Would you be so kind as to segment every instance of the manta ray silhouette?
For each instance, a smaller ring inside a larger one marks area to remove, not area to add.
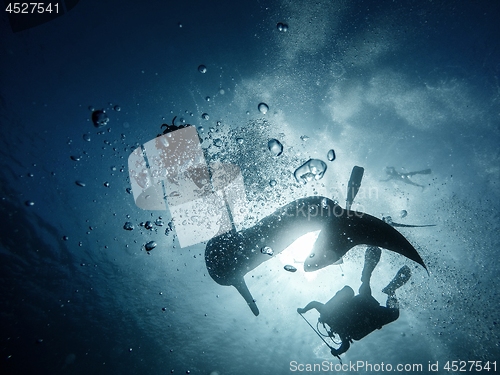
[[[207,270],[214,281],[221,285],[232,285],[239,291],[255,315],[259,314],[258,308],[244,280],[244,276],[262,263],[270,259],[269,255],[263,254],[260,249],[267,246],[273,249],[274,254],[280,253],[302,235],[315,231],[321,231],[308,258],[304,262],[304,270],[308,273],[338,262],[352,247],[362,244],[379,247],[396,252],[418,263],[428,270],[422,259],[414,247],[399,232],[386,222],[365,213],[344,209],[328,198],[315,196],[299,199],[286,205],[263,219],[254,226],[239,232],[231,231],[215,237],[208,242],[205,251],[205,259]]]

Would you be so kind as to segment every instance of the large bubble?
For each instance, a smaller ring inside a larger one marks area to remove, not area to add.
[[[327,168],[326,164],[322,161],[318,159],[310,159],[305,163],[295,170],[294,175],[297,182],[304,185],[308,182],[315,180],[319,180],[323,177],[325,172]]]

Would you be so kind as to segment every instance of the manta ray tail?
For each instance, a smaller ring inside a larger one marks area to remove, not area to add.
[[[249,306],[254,315],[257,316],[259,315],[259,310],[243,278],[240,278],[242,279],[238,281],[233,284],[234,288],[235,287],[245,300]]]
[[[393,222],[389,225],[392,225],[394,227],[405,227],[409,228],[424,227],[431,227],[436,226],[435,224],[429,225],[412,225],[397,223]]]

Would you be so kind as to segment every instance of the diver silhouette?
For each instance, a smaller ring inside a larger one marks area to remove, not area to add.
[[[362,283],[359,289],[359,294],[355,296],[352,287],[346,286],[339,291],[325,304],[315,301],[310,302],[303,309],[298,307],[297,311],[300,315],[314,308],[320,313],[318,322],[329,326],[328,336],[334,339],[336,333],[342,342],[337,349],[331,347],[331,354],[337,357],[348,350],[353,340],[358,341],[375,330],[398,319],[399,315],[399,304],[395,294],[396,290],[407,282],[411,276],[411,272],[408,266],[403,266],[392,280],[381,292],[388,295],[385,307],[380,305],[378,301],[371,295],[370,281],[372,273],[380,259],[381,251],[379,247],[367,247],[365,254],[365,260],[361,278]]]
[[[411,180],[410,177],[419,174],[430,174],[432,169],[428,169],[419,171],[404,173],[397,172],[394,167],[386,167],[385,171],[389,176],[390,177],[385,180],[379,180],[385,182],[393,179],[402,181],[405,183],[416,186],[420,187],[424,190],[425,186],[416,183]]]

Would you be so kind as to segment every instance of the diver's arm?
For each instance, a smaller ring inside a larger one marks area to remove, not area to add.
[[[306,307],[302,309],[300,308],[297,309],[298,314],[302,314],[314,308],[321,314],[322,309],[324,305],[325,304],[315,301],[311,301]]]
[[[350,341],[347,339],[342,339],[342,341],[341,346],[337,349],[332,348],[331,350],[331,354],[335,356],[338,356],[346,352],[350,347]]]

